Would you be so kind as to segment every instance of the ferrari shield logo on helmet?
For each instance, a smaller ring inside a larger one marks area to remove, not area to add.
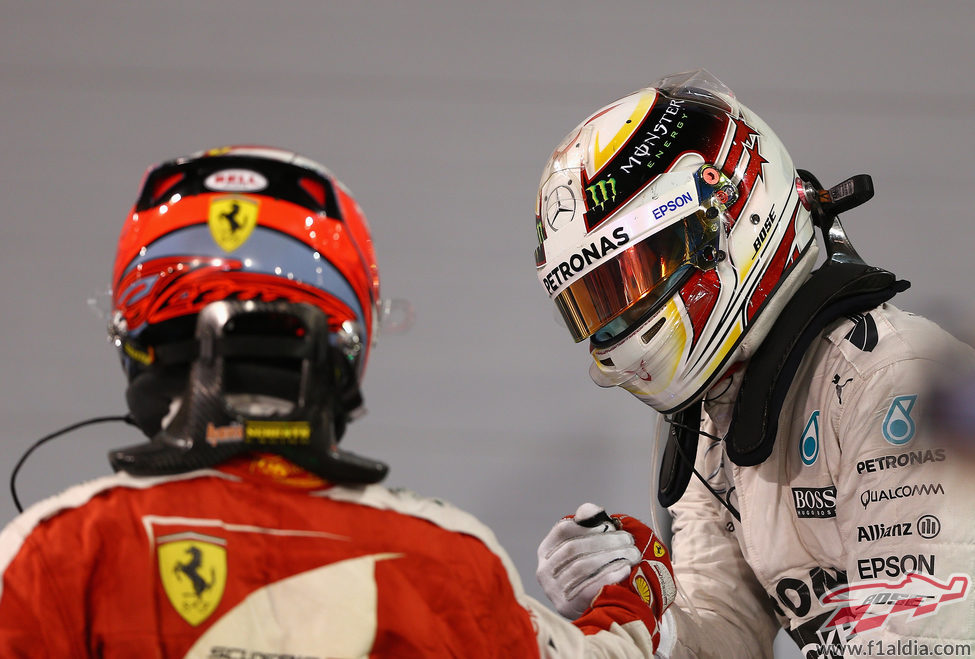
[[[210,203],[208,222],[210,231],[217,245],[226,252],[232,252],[243,244],[249,237],[257,224],[258,212],[258,204],[255,200],[245,197],[234,196],[217,198]]]
[[[190,625],[197,626],[212,614],[219,604],[223,595],[227,578],[226,541],[221,538],[188,532],[158,538],[157,558],[162,586],[170,602],[179,615]]]

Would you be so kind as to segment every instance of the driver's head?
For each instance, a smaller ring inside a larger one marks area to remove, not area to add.
[[[330,448],[340,437],[350,416],[361,406],[359,386],[377,329],[379,278],[369,228],[358,204],[326,168],[294,153],[266,147],[234,146],[207,151],[163,163],[148,170],[134,206],[121,231],[113,275],[113,313],[111,329],[129,384],[126,401],[137,424],[149,437],[174,446],[194,445],[207,462],[215,462],[246,448],[277,451],[293,457],[317,440],[319,452]]]
[[[591,356],[590,376],[600,386],[620,386],[662,413],[674,412],[697,400],[734,362],[746,358],[762,340],[781,309],[812,268],[817,251],[811,216],[797,193],[797,173],[783,144],[760,118],[738,102],[731,91],[706,71],[698,70],[667,77],[598,110],[569,133],[557,147],[543,170],[536,206],[537,276],[577,342],[589,339]]]

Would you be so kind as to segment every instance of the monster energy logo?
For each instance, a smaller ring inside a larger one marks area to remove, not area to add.
[[[536,230],[538,241],[538,245],[535,250],[535,256],[536,266],[540,266],[545,263],[546,259],[544,247],[545,236],[546,237],[543,223],[540,216],[536,216]]]
[[[606,203],[610,201],[615,201],[617,191],[614,177],[603,180],[601,180],[592,185],[586,187],[586,191],[588,192],[592,199],[593,206],[602,210]]]

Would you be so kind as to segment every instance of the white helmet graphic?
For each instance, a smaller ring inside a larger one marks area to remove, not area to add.
[[[670,414],[697,400],[734,363],[748,357],[765,336],[781,309],[812,269],[817,252],[810,212],[800,199],[797,174],[789,155],[773,131],[706,70],[671,75],[599,110],[570,132],[555,150],[543,171],[536,205],[537,275],[577,342],[589,338],[593,360],[589,373],[599,386],[621,386],[661,413]]]

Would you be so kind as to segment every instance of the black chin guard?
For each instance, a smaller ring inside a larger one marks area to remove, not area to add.
[[[156,363],[133,379],[126,397],[139,426],[151,434],[151,442],[112,451],[108,456],[113,469],[137,475],[172,474],[211,467],[245,452],[275,453],[329,481],[341,483],[375,483],[386,477],[387,465],[336,448],[350,413],[362,405],[353,358],[339,345],[332,344],[326,314],[309,304],[221,301],[206,306],[198,315],[195,344],[187,378],[185,365]],[[269,397],[275,401],[271,412],[240,403],[239,395]],[[162,427],[162,415],[174,395],[181,397],[180,407],[169,423]]]

